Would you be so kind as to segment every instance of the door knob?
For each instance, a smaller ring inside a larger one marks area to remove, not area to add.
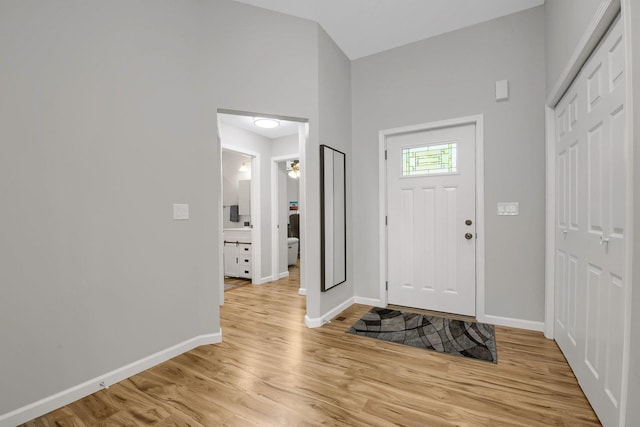
[[[474,237],[473,236],[471,233],[466,233],[465,235],[465,239],[470,240]]]
[[[468,219],[465,221],[465,223],[467,226],[471,226],[472,224],[472,220]]]

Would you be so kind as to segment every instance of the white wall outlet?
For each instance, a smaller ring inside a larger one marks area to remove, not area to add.
[[[187,204],[173,204],[173,219],[176,220],[188,220],[189,218],[189,205]]]
[[[519,215],[519,202],[497,202],[497,215],[502,216],[512,216]]]
[[[508,80],[502,80],[500,81],[496,81],[496,101],[508,100],[509,98],[509,85]]]

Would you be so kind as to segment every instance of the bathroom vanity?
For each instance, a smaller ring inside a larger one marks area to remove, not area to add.
[[[253,279],[252,256],[252,243],[251,245],[252,231],[250,228],[229,228],[223,230],[224,246],[223,259],[224,257],[224,275],[228,277],[236,277]]]

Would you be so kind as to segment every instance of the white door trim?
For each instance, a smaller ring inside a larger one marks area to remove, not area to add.
[[[308,254],[312,246],[308,244],[307,217],[305,210],[307,206],[307,183],[305,170],[307,163],[307,152],[310,145],[309,140],[309,123],[306,121],[298,124],[299,150],[299,156],[301,172],[299,179],[299,196],[300,228],[300,282],[299,295],[307,295],[306,287],[309,282],[308,274],[307,261],[310,258]],[[307,298],[306,313],[310,312],[309,307],[317,303],[319,304],[319,300],[315,301],[313,295]],[[319,241],[315,242],[319,245]]]
[[[545,336],[550,339],[554,338],[555,299],[555,218],[556,199],[555,176],[555,154],[556,138],[555,107],[620,11],[622,11],[623,27],[626,53],[625,70],[627,82],[627,93],[626,106],[628,118],[626,122],[627,127],[626,138],[628,154],[627,159],[627,198],[626,227],[628,234],[626,241],[626,278],[627,282],[625,299],[627,315],[624,320],[624,332],[621,399],[620,404],[620,426],[625,426],[628,395],[628,386],[630,345],[632,276],[634,231],[633,222],[633,174],[633,109],[632,96],[631,29],[629,11],[630,0],[603,0],[588,27],[579,42],[562,74],[547,98],[545,108],[546,155],[546,233],[545,310]]]
[[[476,163],[476,231],[477,235],[476,246],[476,318],[481,322],[485,321],[485,230],[484,203],[484,145],[483,114],[470,116],[434,122],[383,130],[379,131],[379,235],[380,247],[379,254],[380,276],[380,300],[383,306],[387,305],[387,241],[386,225],[387,205],[387,181],[385,155],[386,141],[389,136],[410,132],[424,131],[469,124],[475,124]]]
[[[555,183],[556,178],[555,145],[556,147],[555,130],[555,108],[545,105],[545,134],[546,142],[545,146],[546,154],[546,175],[545,184],[546,204],[545,229],[546,233],[545,244],[545,309],[544,332],[545,337],[549,339],[554,339],[555,297],[555,255],[556,251],[555,242],[555,221],[556,199]]]
[[[288,155],[283,155],[271,157],[271,189],[272,201],[271,199],[273,224],[272,231],[272,268],[274,280],[276,280],[284,277],[288,277],[288,273],[280,275],[282,274],[279,270],[279,261],[281,255],[279,245],[279,238],[278,234],[279,230],[277,226],[278,215],[281,208],[278,204],[278,200],[279,196],[277,178],[278,163],[284,161],[298,159],[299,161],[300,156],[299,152]]]
[[[594,16],[583,34],[562,73],[550,93],[545,105],[553,107],[559,102],[562,96],[569,87],[581,69],[620,10],[620,0],[602,0]]]
[[[633,80],[632,49],[631,16],[629,12],[631,0],[621,0],[621,9],[623,24],[623,36],[625,41],[626,77],[627,93],[626,97],[627,115],[626,125],[627,159],[627,210],[626,214],[629,236],[626,247],[626,273],[628,284],[625,299],[627,317],[625,318],[624,331],[622,374],[622,382],[620,426],[626,426],[626,420],[628,400],[628,391],[630,356],[631,338],[632,304],[632,295],[634,248],[635,235],[634,226],[634,145],[635,138],[634,131],[634,112],[636,107],[633,103]]]

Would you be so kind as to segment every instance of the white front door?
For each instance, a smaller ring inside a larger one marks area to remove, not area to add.
[[[626,107],[625,103],[624,46],[621,21],[617,21],[595,51],[556,108],[556,180],[557,202],[556,223],[555,338],[577,377],[581,386],[603,425],[616,427],[619,423],[623,376],[622,371],[625,322],[625,295],[628,282],[625,275],[626,243],[627,236],[626,223],[626,158],[628,151],[625,140]]]
[[[388,303],[399,305],[473,316],[475,311],[475,125],[469,124],[437,129],[419,131],[387,136],[386,143],[387,154],[388,236]]]

